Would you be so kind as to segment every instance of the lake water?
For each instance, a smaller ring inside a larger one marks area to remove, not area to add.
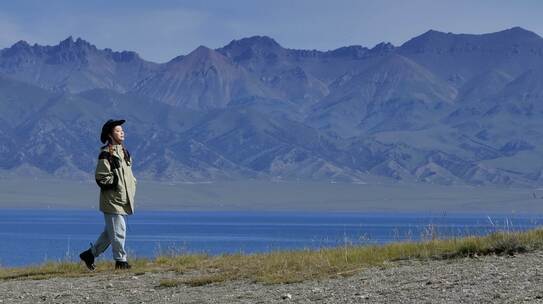
[[[253,253],[277,250],[330,247],[354,244],[380,244],[397,241],[428,239],[433,235],[442,238],[469,235],[482,235],[498,230],[524,230],[536,227],[543,223],[543,217],[534,215],[464,214],[451,214],[417,213],[403,214],[381,213],[319,213],[297,212],[162,212],[140,211],[128,218],[127,247],[130,257],[152,257],[159,254],[198,253],[218,254],[227,253]],[[87,249],[103,229],[103,218],[101,212],[89,210],[42,210],[0,209],[0,265],[8,267],[41,263],[45,261],[78,260],[78,252]],[[100,258],[111,259],[109,248],[107,254]]]

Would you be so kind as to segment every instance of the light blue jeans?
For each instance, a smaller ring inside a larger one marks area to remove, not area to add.
[[[115,261],[127,261],[127,255],[125,250],[126,226],[126,215],[104,213],[105,227],[103,231],[94,244],[91,244],[91,250],[94,256],[97,257],[106,250],[111,243],[113,256]]]

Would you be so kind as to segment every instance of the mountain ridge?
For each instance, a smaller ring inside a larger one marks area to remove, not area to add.
[[[200,46],[165,63],[154,63],[143,59],[135,52],[100,49],[81,38],[68,37],[54,46],[31,45],[21,40],[0,52],[0,170],[17,174],[48,174],[68,178],[91,178],[101,124],[110,117],[127,118],[127,143],[136,160],[134,171],[141,177],[151,179],[198,181],[230,179],[319,180],[363,183],[369,181],[390,182],[421,182],[445,184],[497,184],[531,186],[542,182],[543,132],[543,38],[527,29],[515,28],[488,34],[455,34],[430,30],[397,46],[384,42],[368,47],[353,45],[325,51],[289,49],[267,36],[255,36],[233,40],[224,46],[216,49]]]

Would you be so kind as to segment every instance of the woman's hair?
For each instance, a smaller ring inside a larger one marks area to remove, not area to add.
[[[126,162],[130,162],[130,155],[128,151],[124,146],[122,143],[121,145],[123,153],[123,157],[125,161]],[[108,141],[107,145],[109,154],[112,155],[113,155],[113,147],[112,143]]]
[[[130,156],[128,152],[123,143],[121,143],[122,151],[123,151],[123,155],[125,162],[130,162]],[[109,155],[113,155],[113,145],[111,137],[108,137],[107,143],[108,151],[111,154]]]

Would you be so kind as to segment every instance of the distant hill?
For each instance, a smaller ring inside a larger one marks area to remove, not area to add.
[[[92,177],[99,145],[98,134],[103,122],[110,117],[126,118],[127,144],[135,158],[135,171],[140,178],[187,181],[227,180],[238,179],[311,180],[353,182],[419,182],[447,184],[541,185],[543,179],[543,38],[525,29],[516,27],[499,32],[479,35],[445,33],[431,30],[398,46],[383,42],[371,48],[354,45],[328,51],[287,49],[269,37],[257,36],[234,40],[222,48],[212,49],[203,46],[162,64],[146,61],[133,52],[99,49],[83,39],[70,37],[53,46],[31,45],[22,40],[0,52],[0,176],[51,176],[80,179]]]

